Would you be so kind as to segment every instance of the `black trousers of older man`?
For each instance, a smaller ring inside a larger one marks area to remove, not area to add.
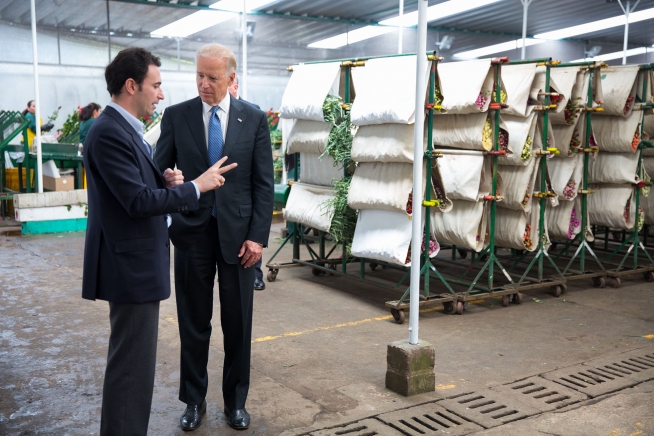
[[[141,304],[125,304],[109,303],[111,332],[103,391],[100,436],[126,435],[147,435],[154,383],[160,301]]]
[[[186,404],[201,404],[207,395],[208,381],[207,368],[212,327],[211,322],[213,310],[215,274],[217,267],[220,305],[220,318],[222,329],[225,354],[223,368],[222,388],[225,407],[232,410],[244,408],[250,384],[250,358],[253,302],[254,268],[244,268],[240,263],[234,264],[226,263],[221,252],[216,219],[212,217],[204,233],[190,249],[186,251],[175,248],[175,286],[181,344],[180,386],[179,399]]]

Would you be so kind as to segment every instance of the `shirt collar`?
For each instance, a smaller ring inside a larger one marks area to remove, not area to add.
[[[230,98],[231,96],[229,92],[227,92],[224,98],[218,105],[225,113],[229,113],[230,106],[231,104],[231,100]],[[212,106],[208,104],[203,101],[202,103],[203,107],[203,113],[207,114],[207,113],[211,112],[213,106]]]
[[[121,114],[125,119],[134,129],[138,133],[142,140],[143,138],[145,127],[141,121],[115,102],[108,102],[107,106],[111,107]]]

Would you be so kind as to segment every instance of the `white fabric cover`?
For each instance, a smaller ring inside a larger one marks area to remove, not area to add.
[[[529,213],[522,211],[497,208],[495,236],[495,242],[498,247],[510,248],[522,250],[534,251],[538,246],[540,211],[539,202],[535,201],[532,206]],[[529,248],[523,241],[523,237],[525,233],[527,225],[530,225],[530,238],[532,242]]]
[[[305,153],[320,154],[324,153],[332,127],[330,124],[323,121],[298,120],[288,136],[287,141],[287,153],[291,154],[296,153]]]
[[[551,80],[555,81],[557,88],[557,92],[563,96],[563,98],[557,105],[556,109],[553,111],[552,122],[556,124],[563,122],[563,113],[568,101],[571,97],[573,88],[576,84],[579,67],[562,67],[560,68],[550,68],[550,74]]]
[[[488,113],[477,113],[479,114],[459,115],[444,115],[434,116],[433,123],[433,134],[432,138],[435,145],[449,147],[476,150],[484,150],[489,151],[492,147],[492,135],[490,144],[484,144],[482,140],[485,122],[488,117]],[[499,127],[502,129],[507,130],[506,126],[502,120]],[[494,123],[491,119],[491,133],[494,129]]]
[[[453,201],[454,205],[451,211],[447,213],[442,213],[432,207],[431,214],[432,231],[436,240],[440,243],[447,243],[470,249],[478,252],[487,246],[486,236],[488,225],[488,202],[483,201],[479,202],[473,202],[461,200]]]
[[[490,59],[457,62],[439,63],[437,71],[439,86],[443,98],[442,107],[443,111],[451,115],[456,114],[471,114],[487,111],[491,101],[491,94],[493,90],[494,74]],[[481,110],[475,103],[480,93],[488,98]],[[389,87],[388,82],[384,86]],[[436,114],[435,119],[440,115]]]
[[[398,265],[411,266],[405,263],[411,242],[412,232],[412,222],[405,213],[393,212],[382,210],[361,210],[358,215],[351,251],[353,256],[382,261]],[[437,255],[439,248],[429,256],[433,257]]]
[[[411,124],[415,121],[416,91],[416,77],[417,59],[415,55],[373,59],[366,61],[365,67],[352,69],[352,80],[357,93],[350,114],[352,123],[358,126],[390,123]],[[424,90],[420,90],[420,95],[426,96],[428,80],[431,63],[426,61],[424,70],[420,72],[424,78]]]
[[[332,157],[327,154],[321,158],[319,154],[301,153],[300,158],[301,171],[300,172],[300,179],[303,183],[328,187],[333,185],[334,179],[338,180],[342,179],[344,175],[344,171],[337,166],[334,166],[334,161]]]
[[[278,129],[282,131],[282,139],[281,150],[285,150],[288,154],[288,139],[292,132],[298,120],[291,118],[280,118],[279,121]]]
[[[384,124],[380,125],[369,125],[360,127],[355,134],[352,145],[351,156],[355,162],[397,162],[412,163],[414,151],[414,125],[398,124]],[[425,129],[425,135],[423,151],[427,149],[426,137],[427,129]]]
[[[597,113],[601,116],[615,116],[624,117],[630,115],[635,102],[631,105],[626,114],[623,110],[627,100],[631,96],[635,96],[637,92],[637,77],[639,70],[639,65],[620,65],[598,70],[601,80],[603,102],[602,107],[605,108],[603,112]]]
[[[650,138],[654,138],[654,115],[648,114],[646,114],[643,121],[644,121],[644,133]]]
[[[156,145],[161,133],[161,124],[160,122],[163,116],[163,112],[159,118],[155,125],[151,127],[148,131],[144,133],[143,138],[149,144],[154,148]]]
[[[302,224],[308,227],[328,232],[330,228],[334,213],[334,210],[325,206],[323,202],[335,198],[332,188],[312,185],[296,182],[291,187],[291,189],[284,212],[284,220]]]
[[[502,111],[503,116],[507,115],[521,117],[525,117],[531,114],[533,110],[533,105],[529,105],[530,97],[529,97],[531,88],[536,72],[537,65],[533,63],[528,64],[508,65],[502,66],[501,73],[502,80],[507,94],[507,99],[506,103],[509,107]]]
[[[591,185],[590,189],[595,191],[588,198],[588,209],[590,224],[606,226],[612,229],[623,230],[629,230],[633,229],[636,217],[634,190],[631,185],[610,185]],[[628,220],[625,220],[624,216],[627,206],[629,210]]]
[[[634,111],[626,117],[618,116],[597,116],[593,115],[592,122],[593,134],[600,151],[617,152],[633,152],[637,150],[631,147],[636,132],[640,133],[641,111]]]
[[[341,67],[339,62],[329,62],[317,64],[301,64],[293,67],[293,74],[289,80],[283,95],[280,110],[280,117],[319,121],[325,121],[322,106],[327,95],[339,95],[340,75]]]
[[[365,210],[363,209],[384,210],[406,213],[406,207],[408,199],[413,187],[413,164],[407,163],[388,163],[375,162],[371,163],[359,163],[351,182],[348,194],[348,204],[352,209]]]
[[[654,194],[650,193],[647,197],[641,196],[640,203],[643,211],[645,215],[645,224],[654,225]]]
[[[530,160],[534,158],[534,141],[536,132],[537,120],[537,114],[533,111],[528,117],[507,116],[503,115],[502,119],[509,133],[509,153],[505,156],[499,156],[499,163],[502,165],[527,165]],[[531,138],[530,153],[530,157],[524,161],[521,158],[522,151],[528,136]]]
[[[465,200],[475,202],[479,200],[490,193],[492,187],[491,168],[491,161],[490,157],[485,157],[481,152],[451,153],[444,149],[437,150],[443,153],[443,157],[436,159],[436,167],[438,168],[444,188],[447,193],[447,197],[452,200]]]
[[[643,157],[643,167],[646,172],[650,175],[654,175],[654,158],[650,157]]]
[[[589,183],[627,184],[638,182],[637,174],[639,157],[639,153],[600,153],[593,159],[589,159]]]
[[[546,221],[549,235],[553,238],[566,240],[569,239],[573,239],[581,230],[581,197],[578,197],[571,201],[562,201],[556,208],[548,204],[546,210]],[[568,232],[569,233],[573,210],[579,223],[578,225],[574,227],[571,234],[572,238],[569,238]]]
[[[539,159],[533,159],[525,166],[498,166],[498,173],[502,180],[502,189],[499,194],[505,199],[497,203],[498,207],[515,210],[526,211],[531,210],[531,206],[538,168]],[[527,196],[527,201],[524,205],[522,202]]]
[[[548,160],[548,171],[550,175],[551,186],[553,191],[558,194],[559,200],[571,200],[577,197],[577,195],[583,175],[583,153],[579,153],[572,156],[555,156]],[[565,189],[569,182],[573,182],[572,193],[567,199],[564,193]]]

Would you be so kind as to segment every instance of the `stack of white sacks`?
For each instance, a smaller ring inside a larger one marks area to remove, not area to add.
[[[329,232],[334,211],[325,206],[325,202],[334,198],[333,182],[343,177],[343,171],[336,167],[332,158],[328,155],[320,156],[324,153],[332,126],[324,121],[323,104],[328,95],[339,96],[341,69],[339,62],[320,64],[306,64],[296,66],[283,96],[280,112],[285,131],[291,131],[285,136],[286,153],[300,153],[300,182],[292,185],[284,213],[285,220],[301,224],[308,227]]]
[[[351,112],[351,122],[358,127],[352,146],[352,159],[358,163],[350,185],[348,197],[348,206],[359,211],[352,247],[352,255],[399,265],[409,265],[411,240],[411,201],[413,180],[415,101],[416,91],[416,56],[411,56],[368,60],[364,67],[353,68],[352,75],[356,95]],[[423,246],[429,246],[429,256],[435,256],[439,249],[433,234],[425,236],[426,240],[431,239],[431,243],[423,242]],[[441,189],[440,208],[446,211],[450,205]],[[428,84],[429,64],[420,73]],[[426,86],[419,94],[427,96]],[[436,192],[432,189],[431,199],[436,198]],[[423,137],[423,151],[427,148]],[[425,181],[423,180],[423,194],[425,189]],[[427,170],[425,165],[423,175]]]
[[[589,167],[589,177],[590,189],[594,191],[588,198],[589,223],[619,230],[633,230],[639,219],[636,204],[634,185],[642,180],[649,181],[648,176],[644,170],[639,171],[639,149],[642,115],[642,110],[633,110],[637,100],[644,101],[642,94],[643,82],[649,76],[639,73],[639,67],[635,65],[613,67],[601,70],[602,93],[604,97],[602,113],[593,116],[592,120],[593,138],[600,151],[591,161]]]

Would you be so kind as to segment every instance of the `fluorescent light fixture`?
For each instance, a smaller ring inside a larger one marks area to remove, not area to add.
[[[400,16],[380,21],[380,26],[366,26],[353,31],[344,33],[325,39],[317,41],[308,45],[309,48],[320,48],[335,49],[394,31],[396,27],[400,27]],[[449,0],[449,1],[432,6],[427,9],[427,21],[429,22],[455,15],[500,1],[501,0]],[[418,11],[402,15],[402,26],[407,27],[417,26],[418,22]]]
[[[623,56],[623,51],[620,51],[596,56],[592,58],[584,59],[579,59],[570,61],[574,63],[576,62],[597,61],[605,61],[617,59],[621,59]],[[648,53],[648,47],[640,47],[638,48],[630,49],[626,51],[626,56],[629,57]]]
[[[534,38],[543,39],[560,39],[595,32],[614,27],[625,25],[626,22],[625,15],[621,15],[610,18],[552,31],[534,35]],[[635,12],[629,13],[629,23],[634,23],[654,18],[654,8],[653,8]]]
[[[457,59],[473,59],[493,54],[512,50],[522,48],[522,39],[519,39],[492,45],[454,54],[453,57]],[[545,40],[539,40],[528,38],[525,42],[525,46],[533,46],[547,41]]]
[[[243,7],[242,0],[223,0],[208,6],[213,9],[221,9],[216,11],[198,11],[151,32],[151,37],[185,37],[226,21],[232,18],[242,11]],[[248,12],[265,6],[275,2],[277,0],[247,0],[247,9]]]
[[[427,9],[427,22],[433,21],[481,7],[500,1],[501,0],[452,0],[432,6]],[[414,11],[403,15],[402,24],[405,27],[410,27],[418,25],[418,11]],[[400,26],[400,16],[381,21],[378,24],[392,26]]]

